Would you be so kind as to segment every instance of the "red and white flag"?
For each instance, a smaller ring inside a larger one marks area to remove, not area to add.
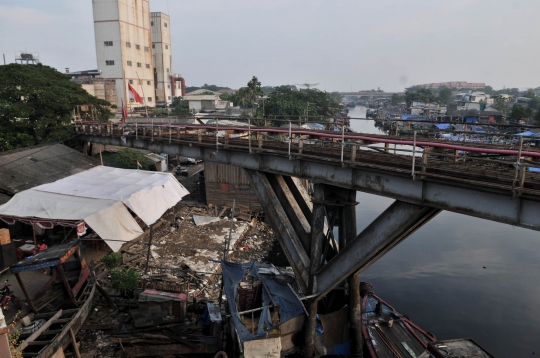
[[[144,103],[143,99],[137,92],[130,83],[129,85],[128,83],[128,88],[129,90],[133,95],[135,101],[142,104]]]

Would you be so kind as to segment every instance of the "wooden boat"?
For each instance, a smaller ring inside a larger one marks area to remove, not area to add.
[[[434,335],[425,331],[412,322],[408,317],[401,314],[374,293],[370,284],[361,282],[362,308],[362,331],[364,339],[364,353],[373,358],[448,358],[453,357],[474,358],[490,358],[494,357],[471,339],[458,339],[442,341],[437,341]]]
[[[75,342],[75,335],[81,328],[91,309],[95,290],[95,278],[90,275],[94,268],[88,266],[84,258],[80,257],[78,239],[67,243],[55,246],[28,259],[22,261],[12,266],[11,270],[16,276],[26,298],[28,306],[35,313],[31,314],[34,325],[28,333],[29,337],[22,337],[24,341],[19,348],[23,357],[49,358],[53,356],[63,357],[60,353],[70,344]],[[51,278],[37,294],[30,296],[19,273],[26,271],[37,271],[40,275],[43,270],[51,269]],[[65,301],[61,296],[67,296]]]

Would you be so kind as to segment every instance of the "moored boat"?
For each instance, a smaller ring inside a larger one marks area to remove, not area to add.
[[[21,352],[23,357],[35,357],[40,358],[61,357],[60,353],[69,345],[74,343],[75,336],[82,326],[90,311],[96,287],[93,275],[93,270],[79,254],[79,241],[75,240],[67,243],[58,245],[39,253],[12,266],[11,270],[16,276],[25,295],[27,304],[33,312],[27,326],[21,329],[21,337],[23,341],[18,348]],[[35,295],[30,296],[20,275],[21,272],[32,271],[41,274],[42,270],[50,270],[51,278]]]
[[[471,339],[460,339],[437,341],[434,335],[421,329],[406,316],[400,313],[374,293],[370,284],[361,282],[362,306],[362,331],[364,339],[364,351],[370,358],[444,358],[449,357],[478,358],[492,358],[493,356]]]

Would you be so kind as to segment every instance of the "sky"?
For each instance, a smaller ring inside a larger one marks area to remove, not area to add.
[[[150,10],[169,14],[171,19],[173,70],[185,77],[187,86],[200,86],[206,83],[235,88],[243,87],[254,75],[267,86],[309,83],[322,90],[337,91],[380,89],[387,91],[399,91],[416,84],[451,81],[483,82],[497,89],[505,87],[540,87],[540,72],[538,68],[540,56],[540,0],[275,0],[269,1],[247,0],[220,1],[214,0],[150,0]],[[62,71],[67,67],[72,71],[96,69],[96,59],[91,0],[0,0],[0,53],[5,55],[7,63],[13,62],[18,51],[38,52],[41,62]]]

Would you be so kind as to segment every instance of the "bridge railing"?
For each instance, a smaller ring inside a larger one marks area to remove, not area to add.
[[[155,123],[149,121],[122,123],[81,122],[76,125],[77,133],[98,136],[120,137],[127,146],[128,139],[166,142],[212,148],[217,152],[222,149],[245,151],[250,154],[254,153],[276,155],[296,159],[331,162],[343,166],[368,167],[380,170],[389,170],[411,176],[413,180],[440,180],[479,185],[497,189],[510,190],[517,196],[525,194],[532,195],[540,195],[540,166],[540,151],[525,145],[522,138],[519,146],[492,145],[481,143],[453,142],[418,137],[414,131],[413,137],[404,137],[347,132],[342,125],[340,131],[318,130],[301,128],[291,122],[286,127],[268,127],[254,126],[249,119],[244,123],[216,120],[212,123],[194,124]]]

